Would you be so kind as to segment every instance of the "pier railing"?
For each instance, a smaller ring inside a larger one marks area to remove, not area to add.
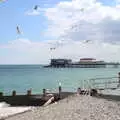
[[[111,90],[118,89],[120,86],[120,73],[118,73],[118,77],[114,76],[115,77],[110,77],[96,78],[91,79],[87,80],[86,80],[83,82],[87,85],[88,84],[87,88],[92,89],[104,90],[107,89],[113,89]]]

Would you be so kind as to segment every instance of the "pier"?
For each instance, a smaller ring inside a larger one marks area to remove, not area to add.
[[[80,59],[80,61],[76,62],[72,62],[72,60],[70,59],[51,59],[51,61],[49,65],[44,66],[45,68],[49,67],[54,68],[116,68],[120,67],[120,63],[111,62],[97,61],[96,59],[90,58],[82,58],[84,59]]]

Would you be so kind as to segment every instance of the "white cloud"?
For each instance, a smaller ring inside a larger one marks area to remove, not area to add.
[[[33,63],[37,64],[42,63],[48,63],[51,58],[51,57],[58,58],[70,58],[77,61],[78,60],[83,57],[93,57],[99,59],[97,60],[101,59],[107,61],[120,61],[120,54],[119,56],[120,50],[120,15],[120,4],[116,4],[116,6],[106,6],[95,0],[71,0],[73,1],[65,2],[61,2],[54,7],[52,8],[47,8],[44,12],[45,17],[47,17],[49,25],[47,30],[44,35],[51,36],[55,39],[53,40],[38,42],[32,42],[31,40],[27,39],[21,39],[13,41],[11,41],[7,44],[3,45],[0,46],[0,48],[3,53],[6,52],[6,54],[0,54],[0,63]],[[57,47],[56,49],[51,52],[50,49],[52,47]],[[85,43],[84,40],[92,40],[92,42]],[[84,11],[81,11],[81,8],[84,8]],[[40,9],[39,12],[40,14]]]
[[[25,12],[25,15],[34,16],[40,15],[40,11],[32,10]]]
[[[120,37],[119,33],[120,31],[119,27],[117,26],[120,26],[120,9],[119,4],[116,4],[116,6],[106,6],[99,2],[95,0],[73,0],[71,1],[61,2],[55,6],[56,7],[46,9],[45,15],[48,19],[50,25],[45,33],[45,35],[48,35],[56,38],[60,38],[76,40],[89,39],[96,40],[113,41],[118,41]],[[84,8],[84,11],[81,11],[81,8]]]
[[[45,8],[40,8],[39,6],[36,10],[34,9],[29,10],[25,12],[25,15],[32,16],[37,16],[42,14],[45,10]]]
[[[120,55],[119,57],[120,49],[120,43],[114,44],[110,43],[106,43],[97,41],[92,41],[87,43],[86,44],[84,40],[80,41],[76,41],[72,40],[71,41],[61,40],[57,41],[53,40],[52,41],[36,42],[32,42],[31,40],[25,39],[18,39],[20,40],[11,41],[7,44],[3,45],[0,46],[1,55],[0,53],[0,64],[44,64],[49,63],[51,58],[70,58],[75,61],[78,61],[80,58],[85,57],[91,57],[99,59],[97,60],[114,61],[120,61]],[[51,51],[50,48],[52,47],[56,47],[56,49]]]

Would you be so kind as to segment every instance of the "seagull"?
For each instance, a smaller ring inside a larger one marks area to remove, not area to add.
[[[87,43],[91,41],[92,40],[87,40],[83,43]]]
[[[16,29],[18,34],[21,34],[21,32],[19,28],[19,26],[17,26]]]
[[[35,5],[34,8],[34,10],[37,10],[38,9],[38,5]]]
[[[50,50],[55,50],[57,48],[50,48]]]

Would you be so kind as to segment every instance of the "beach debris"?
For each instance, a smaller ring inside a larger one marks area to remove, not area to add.
[[[90,92],[90,96],[96,96],[98,92],[96,89],[91,89]]]
[[[55,96],[51,93],[48,93],[47,96]]]
[[[84,44],[85,43],[88,43],[92,40],[85,40]]]
[[[52,101],[53,103],[55,99],[56,98],[52,97],[42,106],[46,106],[52,103]]]

